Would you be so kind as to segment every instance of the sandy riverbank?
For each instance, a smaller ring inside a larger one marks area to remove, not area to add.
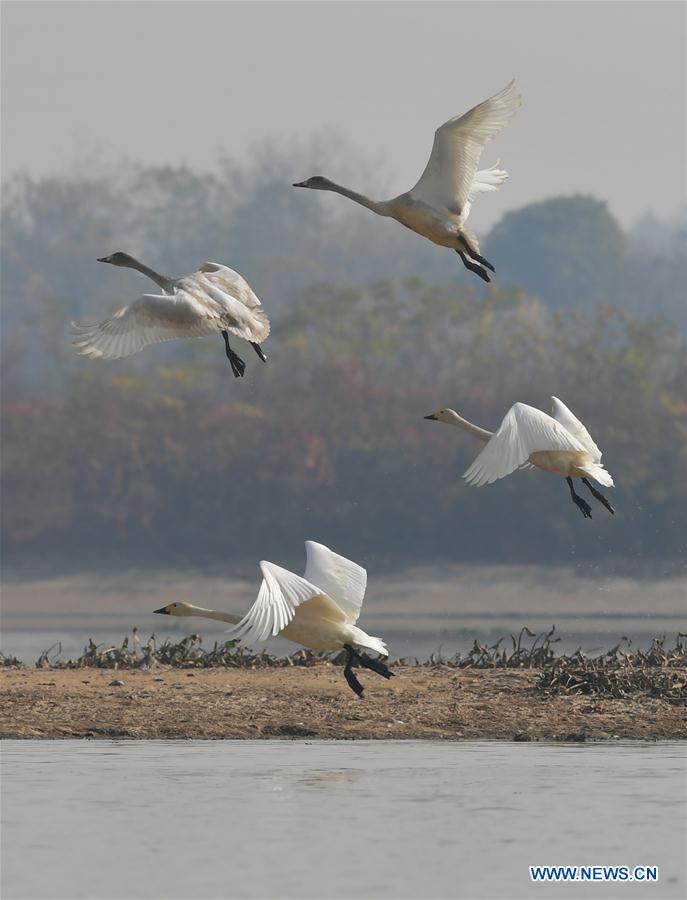
[[[326,663],[312,668],[187,670],[158,668],[151,671],[99,669],[58,670],[25,668],[0,670],[0,738],[120,737],[125,738],[265,738],[280,737],[434,739],[523,739],[540,740],[671,739],[687,737],[685,709],[661,699],[639,694],[628,699],[602,699],[581,695],[547,696],[536,690],[539,670],[460,670],[444,668],[395,667],[395,677],[388,682],[365,670],[358,672],[365,689],[365,699],[357,699],[345,684],[341,668]]]

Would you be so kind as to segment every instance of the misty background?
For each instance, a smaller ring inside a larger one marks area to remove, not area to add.
[[[543,567],[597,584],[601,578],[670,579],[684,572],[686,287],[684,5],[675,3],[50,3],[3,3],[2,386],[3,565],[11,616],[28,628],[22,583],[62,577],[64,590],[34,604],[69,607],[69,578],[86,571],[92,598],[97,572],[185,571],[242,578],[252,584],[261,557],[301,570],[303,539],[314,538],[363,563],[379,578],[411,567],[424,584],[452,566],[509,567],[495,610],[511,595],[527,610],[514,566]],[[164,344],[122,361],[100,362],[78,358],[70,346],[70,320],[105,317],[150,287],[140,274],[99,265],[96,257],[123,249],[170,276],[192,271],[207,260],[226,263],[248,278],[273,321],[265,366],[242,344],[248,368],[243,381],[232,377],[220,338]],[[465,270],[456,255],[339,198],[291,188],[292,183],[317,173],[382,198],[410,188],[425,166],[435,127],[497,91],[514,76],[524,96],[524,108],[481,158],[486,166],[499,159],[512,176],[499,193],[479,199],[470,221],[498,272],[488,287]],[[552,393],[560,397],[589,427],[615,480],[613,518],[597,503],[590,523],[573,507],[564,482],[527,470],[478,491],[460,478],[480,448],[469,435],[422,418],[445,405],[491,430],[517,400],[548,410]],[[661,609],[675,612],[685,600],[679,585]],[[550,609],[565,609],[563,581],[552,592]],[[456,570],[452,569],[446,604],[456,603]],[[651,597],[631,607],[651,615]]]

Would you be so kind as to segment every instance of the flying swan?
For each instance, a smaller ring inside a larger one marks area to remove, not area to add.
[[[174,278],[164,276],[125,253],[118,251],[97,261],[135,269],[147,276],[162,289],[163,294],[147,294],[115,312],[113,316],[99,323],[79,322],[72,323],[75,348],[79,354],[93,358],[121,358],[137,353],[149,345],[169,340],[198,337],[220,333],[224,340],[226,354],[236,378],[244,376],[245,363],[229,345],[229,331],[248,341],[263,362],[267,359],[260,345],[270,334],[270,324],[258,298],[242,276],[226,266],[209,262],[190,275]]]
[[[316,542],[305,541],[307,564],[303,578],[270,562],[260,561],[263,578],[257,600],[244,616],[205,609],[188,603],[174,602],[154,611],[159,614],[202,617],[230,623],[236,627],[226,630],[230,638],[250,644],[277,635],[314,650],[322,652],[346,650],[344,674],[351,689],[360,697],[364,690],[353,671],[354,664],[368,668],[388,679],[394,675],[380,659],[374,659],[361,652],[361,648],[372,650],[384,657],[388,657],[387,647],[380,638],[370,636],[355,625],[360,614],[366,588],[367,574],[365,569]]]
[[[613,479],[600,462],[602,454],[585,427],[555,395],[552,399],[552,416],[528,405],[518,402],[508,411],[495,434],[469,422],[448,407],[426,417],[462,428],[487,444],[463,476],[468,483],[480,486],[494,482],[519,468],[532,466],[565,477],[573,501],[587,518],[592,518],[590,505],[574,491],[572,477],[579,477],[598,501],[614,514],[614,509],[604,495],[590,484],[589,477],[604,486],[614,486]]]
[[[477,167],[485,145],[509,123],[523,102],[513,80],[503,90],[473,108],[462,116],[450,119],[436,131],[430,158],[420,179],[410,191],[388,201],[376,201],[339,185],[321,176],[315,176],[293,186],[336,192],[382,216],[394,218],[403,225],[435,243],[456,250],[467,268],[485,281],[490,281],[486,268],[494,272],[494,266],[480,254],[477,238],[465,225],[476,194],[496,191],[509,176],[507,172],[498,168],[498,163],[488,169],[478,171]]]

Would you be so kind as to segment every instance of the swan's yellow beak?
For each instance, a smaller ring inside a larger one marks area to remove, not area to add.
[[[154,611],[155,614],[163,614],[167,615],[171,614],[170,605],[166,606]]]

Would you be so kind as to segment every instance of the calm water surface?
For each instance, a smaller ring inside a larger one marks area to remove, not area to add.
[[[5,741],[2,748],[2,897],[7,898],[358,898],[685,897],[685,752],[679,743],[573,745],[403,742],[158,742]],[[528,864],[597,864],[658,865],[660,881],[651,885],[535,885],[529,882]]]

